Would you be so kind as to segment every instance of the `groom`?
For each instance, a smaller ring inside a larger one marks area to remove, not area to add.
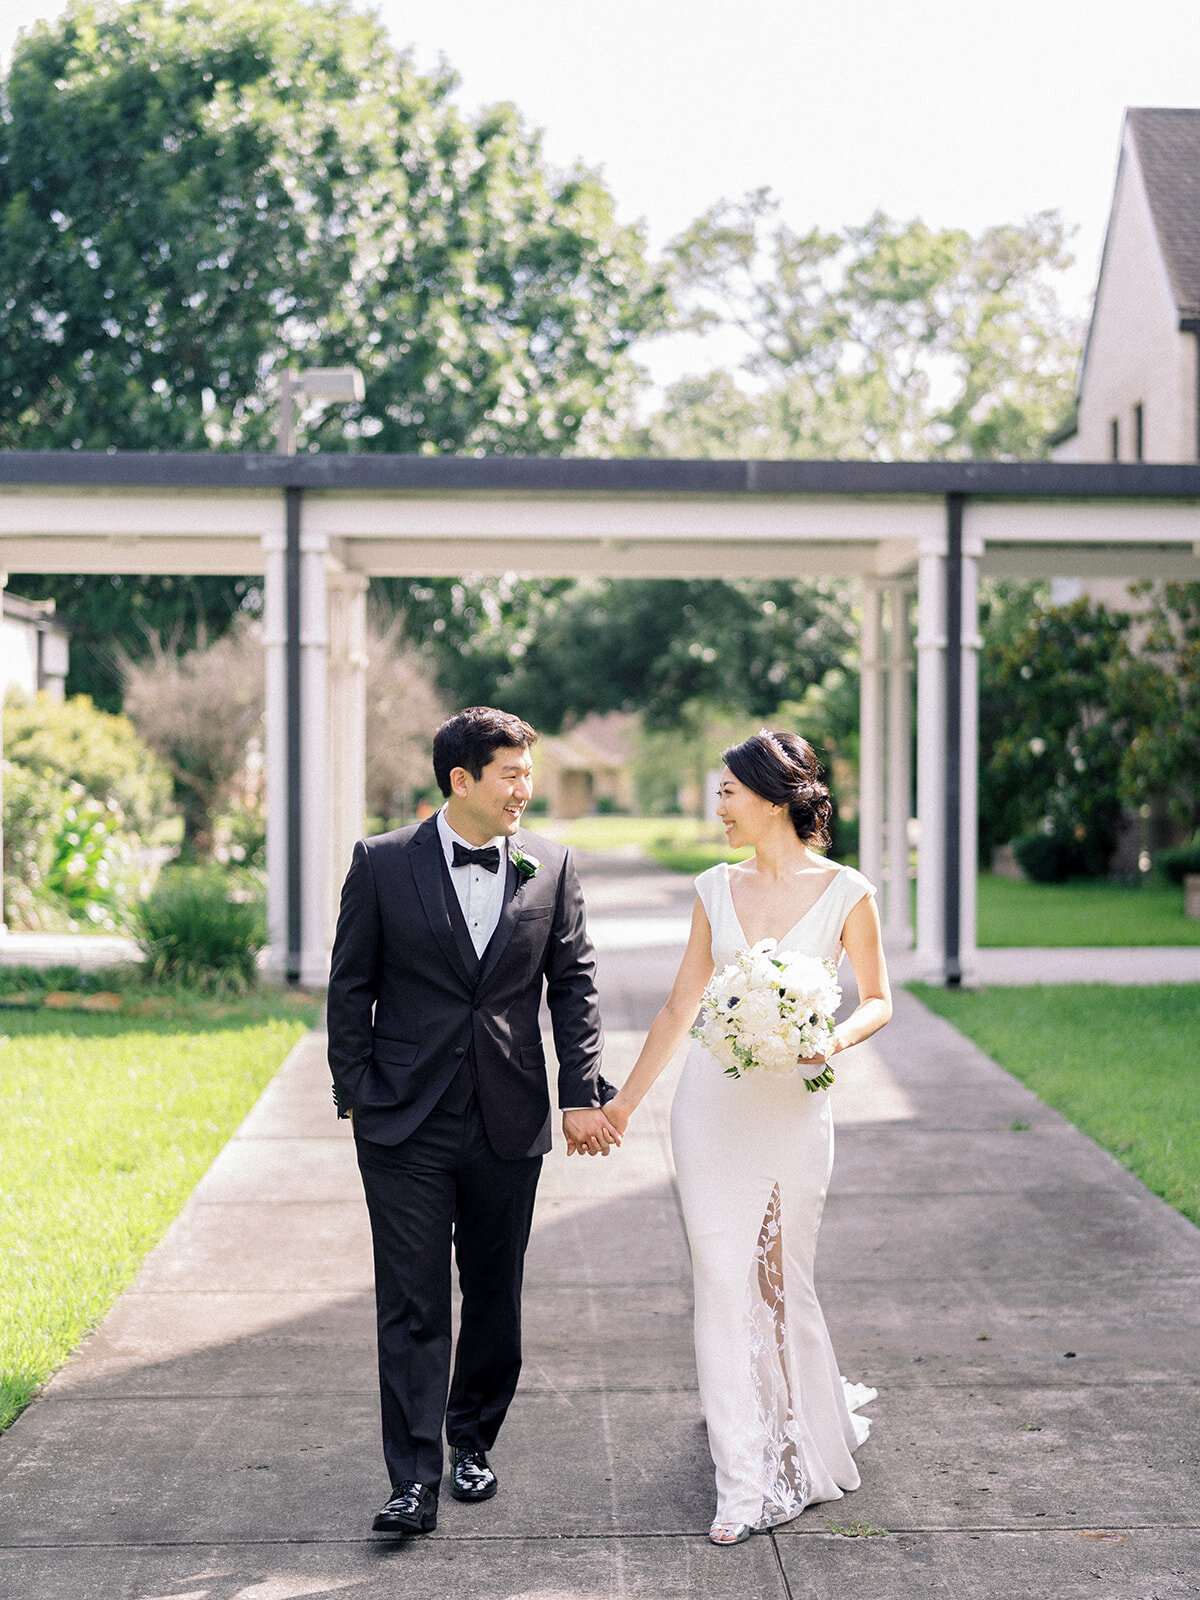
[[[569,1151],[606,1154],[620,1139],[599,1108],[613,1091],[600,1075],[601,1034],[582,893],[569,855],[560,845],[522,833],[519,820],[531,797],[533,729],[513,714],[474,706],[447,720],[435,734],[432,764],[446,804],[434,818],[357,844],[344,886],[328,991],[329,1056],[338,1115],[351,1117],[373,1237],[384,1455],[393,1492],[373,1522],[374,1531],[411,1536],[435,1528],[444,1430],[450,1449],[450,1492],[459,1500],[484,1500],[496,1493],[497,1478],[487,1460],[516,1388],[520,1367],[520,1301],[523,1265],[542,1157],[551,1147],[551,1111],[538,1016],[544,981],[558,1060],[558,1096]],[[451,1242],[462,1289],[461,1324],[451,1377]]]

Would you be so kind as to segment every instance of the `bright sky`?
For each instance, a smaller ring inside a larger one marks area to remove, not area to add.
[[[713,202],[764,184],[776,190],[792,225],[835,227],[862,221],[878,206],[894,216],[977,229],[1055,207],[1075,226],[1078,263],[1067,288],[1072,308],[1083,312],[1096,275],[1125,106],[1200,104],[1200,4],[1193,0],[962,0],[675,0],[382,0],[377,7],[397,44],[411,46],[423,67],[444,56],[463,79],[458,101],[467,109],[509,99],[544,133],[546,154],[560,166],[580,160],[601,169],[625,219],[645,219],[655,248]],[[5,0],[0,21],[0,59],[7,61],[17,29],[63,9],[55,0]],[[653,365],[664,378],[683,356],[664,349]]]

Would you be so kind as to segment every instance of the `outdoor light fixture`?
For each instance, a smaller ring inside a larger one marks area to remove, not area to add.
[[[279,416],[277,450],[280,455],[295,454],[295,403],[299,397],[345,403],[361,401],[365,395],[364,381],[361,372],[355,367],[311,368],[300,371],[284,369],[280,376]]]

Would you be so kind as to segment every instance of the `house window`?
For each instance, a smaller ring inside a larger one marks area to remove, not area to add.
[[[1134,442],[1135,460],[1141,463],[1144,459],[1144,413],[1143,404],[1139,402],[1133,408]]]
[[[1119,419],[1114,417],[1110,422],[1111,460],[1115,462],[1120,461],[1120,428]]]

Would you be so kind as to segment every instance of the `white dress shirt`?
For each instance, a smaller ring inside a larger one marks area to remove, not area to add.
[[[437,813],[437,827],[452,881],[477,955],[481,958],[497,926],[503,907],[504,891],[507,877],[508,841],[504,836],[497,836],[486,842],[500,849],[500,868],[494,875],[478,865],[453,866],[453,845],[456,840],[468,849],[478,848],[455,832],[447,822],[444,807]],[[584,1109],[564,1106],[560,1110]]]
[[[437,827],[450,874],[476,954],[481,958],[498,924],[502,912],[507,874],[507,838],[497,835],[486,843],[498,847],[500,855],[500,869],[494,874],[477,865],[453,866],[453,847],[456,840],[466,849],[478,849],[449,826],[443,806],[437,816]]]

